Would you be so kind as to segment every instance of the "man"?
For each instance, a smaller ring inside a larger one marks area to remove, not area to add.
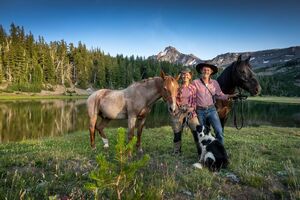
[[[187,68],[182,70],[180,75],[180,79],[182,83],[178,91],[177,100],[177,110],[176,114],[171,116],[171,121],[172,127],[174,134],[174,147],[173,154],[181,154],[181,145],[182,132],[185,125],[188,125],[192,132],[194,137],[199,155],[201,154],[200,146],[196,140],[197,136],[196,127],[199,123],[195,110],[196,106],[195,102],[196,98],[196,91],[194,86],[190,84],[192,78],[192,74],[191,69]]]
[[[222,92],[219,85],[217,81],[210,77],[218,72],[218,68],[213,65],[205,63],[201,63],[196,66],[197,72],[203,75],[198,79],[194,80],[192,84],[196,89],[196,110],[197,114],[200,124],[205,125],[207,121],[211,124],[214,130],[217,141],[218,139],[224,145],[224,139],[223,132],[221,124],[215,105],[215,99],[217,98],[222,99],[226,99],[231,98],[236,96],[238,94],[227,95]]]

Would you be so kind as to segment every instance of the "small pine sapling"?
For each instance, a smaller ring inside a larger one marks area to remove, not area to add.
[[[89,175],[93,182],[85,185],[86,188],[93,191],[95,195],[95,199],[99,199],[105,192],[109,192],[112,198],[115,194],[119,200],[121,198],[123,193],[127,191],[128,193],[134,185],[137,177],[137,171],[143,167],[146,166],[150,158],[149,155],[144,155],[141,159],[135,160],[130,156],[134,149],[135,144],[137,140],[135,136],[127,145],[126,142],[126,132],[124,128],[118,128],[118,134],[117,143],[115,147],[116,152],[114,160],[110,163],[103,154],[99,154],[96,159],[98,165],[97,169],[92,171]]]

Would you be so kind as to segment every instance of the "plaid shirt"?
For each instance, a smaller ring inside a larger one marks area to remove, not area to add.
[[[195,111],[196,109],[196,87],[194,85],[190,84],[186,87],[183,86],[183,85],[178,89],[177,100],[177,105],[179,106],[183,106],[192,107],[194,110],[192,114],[193,117],[197,116]],[[188,94],[188,96],[187,97],[183,95],[185,89]]]
[[[198,106],[205,107],[210,106],[214,104],[213,102],[212,95],[217,95],[215,96],[219,99],[228,99],[228,95],[224,94],[220,88],[220,87],[217,81],[212,79],[209,82],[207,86],[209,89],[209,91],[201,81],[199,78],[190,83],[196,88],[196,105]]]

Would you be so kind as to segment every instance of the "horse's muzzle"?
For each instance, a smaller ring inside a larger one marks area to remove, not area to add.
[[[260,94],[261,93],[261,89],[262,89],[260,85],[256,86],[258,87],[255,87],[251,93],[251,95],[255,96]]]
[[[176,105],[170,104],[172,105],[168,106],[168,110],[170,114],[175,115],[176,111]]]

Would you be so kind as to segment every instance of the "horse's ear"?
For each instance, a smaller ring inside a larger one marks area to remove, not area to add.
[[[165,79],[165,75],[166,76],[163,70],[161,70],[160,75],[161,78],[164,79]]]
[[[245,60],[248,64],[250,61],[251,56],[250,56]]]
[[[178,74],[175,78],[176,82],[177,81],[180,79],[180,75],[182,74]]]
[[[238,64],[240,61],[241,63],[241,55],[239,55],[237,59]]]

